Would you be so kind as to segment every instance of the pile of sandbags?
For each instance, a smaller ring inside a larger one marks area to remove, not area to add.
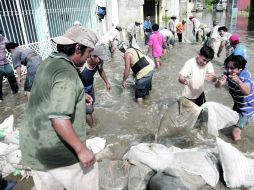
[[[124,160],[128,160],[131,164],[138,162],[145,165],[155,171],[157,176],[155,180],[150,181],[149,185],[154,189],[158,188],[158,185],[173,184],[172,179],[176,179],[178,180],[173,182],[177,184],[173,185],[179,188],[184,186],[188,187],[192,186],[192,189],[199,189],[201,185],[205,185],[207,184],[213,187],[217,185],[219,178],[219,173],[217,167],[217,160],[215,156],[208,152],[202,151],[183,149],[183,150],[172,146],[169,148],[165,146],[160,144],[151,143],[142,143],[132,147],[123,157]],[[198,176],[193,185],[192,182],[194,180],[186,180],[186,182],[179,182],[185,179],[189,179],[191,178],[181,178],[183,173],[184,174],[191,176],[191,175]],[[174,176],[171,180],[168,179]],[[179,178],[175,178],[176,175]],[[159,178],[160,180],[156,179]]]

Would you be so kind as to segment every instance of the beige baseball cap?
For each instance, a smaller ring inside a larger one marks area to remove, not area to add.
[[[107,54],[107,50],[105,46],[103,45],[96,45],[94,48],[93,53],[92,51],[91,55],[97,56],[103,61],[107,61],[109,58]]]
[[[97,43],[98,39],[95,33],[92,31],[88,29],[81,26],[74,26],[70,28],[61,36],[57,37],[56,37],[52,39],[54,42],[60,45],[69,45],[73,44],[78,43],[91,48],[94,48],[95,44]]]

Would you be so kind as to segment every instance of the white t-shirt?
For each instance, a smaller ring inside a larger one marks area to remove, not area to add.
[[[195,18],[193,18],[192,21],[194,24],[194,30],[198,30],[201,24],[199,20]]]
[[[232,54],[233,50],[233,48],[230,44],[229,39],[231,36],[231,34],[227,32],[226,31],[221,39],[221,41],[225,43],[226,55],[226,57],[230,56]]]
[[[108,47],[109,45],[109,41],[113,41],[112,42],[116,39],[117,39],[119,32],[117,29],[114,28],[108,31],[102,36],[100,42],[99,40],[98,45],[103,44],[107,45]]]
[[[214,73],[214,69],[212,64],[209,61],[206,65],[202,66],[198,65],[198,64],[196,61],[196,57],[193,57],[187,61],[179,73],[179,74],[189,78],[189,84],[187,85],[183,85],[185,86],[182,95],[185,97],[189,99],[195,99],[199,97],[204,90],[204,83],[206,75],[206,74],[210,73]]]
[[[167,29],[163,29],[158,32],[160,33],[165,37],[163,38],[169,37],[171,39],[173,37],[173,33],[169,30]]]
[[[135,23],[131,23],[127,28],[127,32],[132,35],[136,34],[138,32],[140,27],[135,25]]]

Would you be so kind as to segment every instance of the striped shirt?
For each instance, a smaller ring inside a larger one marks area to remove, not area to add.
[[[241,91],[238,84],[236,84],[229,76],[227,79],[229,91],[234,101],[235,105],[234,104],[235,111],[239,112],[237,113],[242,113],[243,115],[250,116],[254,114],[254,82],[249,71],[247,69],[243,69],[239,76],[239,78],[243,83],[247,83],[250,85],[251,89],[250,95],[244,95]],[[229,75],[228,73],[227,76]]]

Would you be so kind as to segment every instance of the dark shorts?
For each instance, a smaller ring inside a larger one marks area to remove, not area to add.
[[[90,92],[87,92],[88,95],[89,93],[90,97],[91,95],[93,99],[93,103],[91,104],[87,104],[86,102],[86,114],[92,114],[94,112],[94,108],[93,105],[95,101],[94,87],[93,89],[93,86]]]
[[[32,87],[33,82],[35,77],[34,75],[27,75],[26,78],[24,86],[24,91],[26,91],[30,92]]]
[[[94,111],[93,104],[86,104],[86,114],[92,114]]]
[[[201,106],[202,104],[206,102],[206,100],[204,92],[202,92],[202,94],[196,99],[188,99],[190,100],[196,104],[196,105]]]
[[[140,79],[139,78],[136,82],[135,96],[136,100],[138,98],[142,98],[147,95],[149,95],[149,92],[152,88],[152,81],[153,71],[150,72],[145,76]]]

